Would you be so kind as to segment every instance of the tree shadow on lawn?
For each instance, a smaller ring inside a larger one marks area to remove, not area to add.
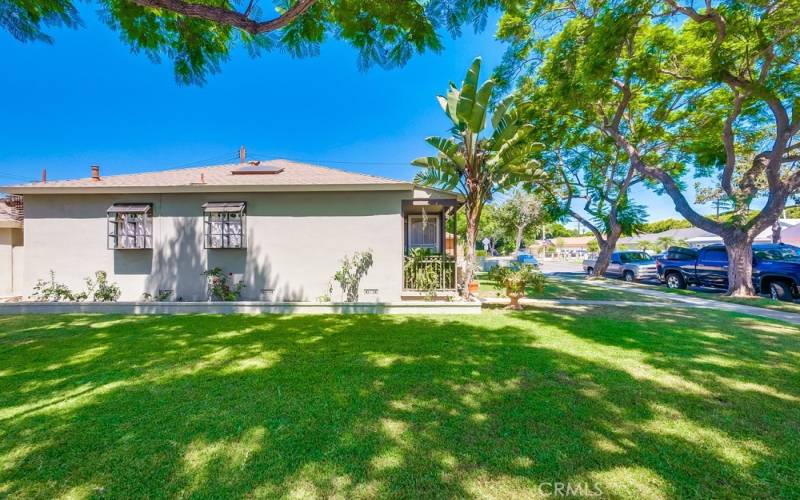
[[[479,317],[299,316],[187,316],[181,317],[59,316],[0,318],[0,493],[15,496],[268,496],[529,496],[539,494],[540,482],[596,483],[609,496],[777,496],[798,490],[799,408],[798,366],[800,341],[796,328],[706,311],[680,313],[617,307],[613,312],[593,309],[571,311],[539,310],[520,313],[488,312]]]

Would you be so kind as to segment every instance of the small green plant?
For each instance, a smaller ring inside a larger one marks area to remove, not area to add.
[[[120,287],[115,283],[108,281],[107,273],[104,271],[96,271],[94,278],[88,277],[85,280],[87,291],[80,294],[84,300],[91,297],[93,301],[100,302],[113,302],[118,300],[121,294]]]
[[[406,281],[406,287],[424,292],[427,299],[435,298],[436,292],[441,286],[441,280],[442,262],[430,259],[432,257],[436,255],[430,249],[424,248],[412,248],[408,252],[405,258],[404,269],[404,273]]]
[[[527,288],[533,288],[534,292],[541,293],[544,289],[546,281],[545,275],[530,265],[523,265],[516,267],[496,267],[489,271],[489,278],[498,289],[505,289],[507,296],[511,299],[511,303],[508,307],[512,309],[520,309],[519,301],[525,294]]]
[[[366,275],[369,269],[373,264],[373,257],[371,249],[366,251],[354,253],[352,257],[345,255],[342,261],[342,268],[334,274],[333,280],[339,284],[347,302],[356,302],[358,299],[358,292],[361,279]]]
[[[333,288],[333,280],[329,281],[326,288],[325,293],[317,297],[317,301],[320,302],[331,302],[332,300]]]
[[[233,301],[239,300],[242,289],[246,287],[241,280],[231,287],[229,280],[233,281],[233,273],[225,274],[220,267],[216,267],[202,273],[208,279],[208,295],[210,300]]]
[[[142,294],[142,299],[149,302],[151,301],[162,302],[169,301],[172,296],[173,292],[174,291],[165,289],[166,290],[160,290],[154,295],[147,292]]]
[[[55,302],[63,300],[74,300],[73,294],[66,285],[56,282],[54,270],[49,270],[49,280],[40,279],[34,284],[32,296],[34,300]]]

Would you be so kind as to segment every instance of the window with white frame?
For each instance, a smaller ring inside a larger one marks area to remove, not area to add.
[[[237,249],[246,248],[245,202],[210,202],[203,205],[204,215],[205,249]]]
[[[439,219],[438,215],[431,216],[429,215],[410,215],[408,218],[408,244],[409,248],[427,248],[437,252],[440,250],[440,236]]]
[[[123,204],[113,204],[107,211],[107,240],[109,249],[153,249],[152,232],[152,204],[146,203],[131,203]]]

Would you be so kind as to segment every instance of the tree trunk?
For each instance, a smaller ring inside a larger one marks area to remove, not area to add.
[[[610,234],[603,240],[598,239],[599,253],[593,269],[593,276],[597,276],[602,277],[605,273],[610,262],[611,255],[615,250],[617,242],[621,235],[621,230],[618,228],[614,228]]]
[[[472,281],[476,262],[476,253],[475,249],[481,209],[478,203],[467,203],[465,206],[467,223],[466,232],[466,244],[463,295],[465,297],[469,297],[469,285]]]
[[[525,228],[525,226],[517,226],[517,229],[515,237],[515,243],[514,252],[518,252],[522,243],[523,235]]]
[[[752,280],[752,249],[753,237],[738,231],[729,231],[722,235],[728,256],[728,287],[726,295],[731,296],[753,296],[755,293]]]
[[[781,221],[777,220],[773,223],[772,230],[772,242],[778,244],[776,243],[781,243],[781,227],[780,222]]]

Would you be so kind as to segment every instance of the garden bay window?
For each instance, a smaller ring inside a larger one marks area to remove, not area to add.
[[[208,202],[203,205],[204,215],[205,249],[235,249],[246,248],[245,202]]]
[[[153,249],[152,234],[152,204],[146,203],[129,203],[127,204],[114,204],[107,210],[107,224],[108,228],[107,239],[109,249]]]

